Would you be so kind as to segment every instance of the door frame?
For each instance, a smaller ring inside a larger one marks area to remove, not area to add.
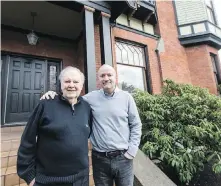
[[[44,90],[45,92],[48,87],[48,62],[52,61],[58,63],[59,71],[60,72],[63,66],[63,62],[62,59],[55,58],[51,57],[46,57],[31,55],[27,54],[23,54],[5,51],[1,51],[1,59],[5,59],[3,60],[2,61],[2,67],[1,71],[2,75],[1,84],[2,91],[1,92],[2,94],[0,99],[1,111],[1,127],[12,126],[19,126],[24,125],[27,123],[25,122],[20,122],[6,123],[7,102],[8,98],[9,74],[11,57],[31,58],[33,59],[46,61],[44,62],[46,63],[46,67],[44,73],[46,74],[45,81],[45,85]]]

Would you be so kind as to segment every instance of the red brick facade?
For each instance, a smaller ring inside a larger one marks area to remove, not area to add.
[[[158,23],[155,28],[156,33],[159,33],[164,41],[165,51],[159,54],[159,61],[155,52],[157,45],[157,39],[156,39],[131,32],[115,27],[111,27],[112,52],[113,54],[113,65],[117,71],[115,52],[115,38],[121,38],[130,42],[135,42],[147,46],[147,52],[149,68],[149,79],[153,93],[157,94],[161,92],[161,75],[160,64],[161,62],[162,76],[163,80],[168,78],[180,83],[192,83],[193,85],[197,85],[208,88],[211,93],[217,94],[217,89],[212,69],[212,65],[210,57],[210,53],[217,54],[217,50],[207,45],[201,45],[193,47],[183,47],[178,40],[178,35],[172,1],[158,1],[157,5]],[[54,58],[62,61],[64,67],[68,65],[78,66],[84,72],[84,60],[83,37],[76,43],[47,38],[40,38],[38,45],[34,46],[30,46],[27,42],[26,36],[22,33],[6,30],[2,30],[2,41],[1,50],[21,54],[31,55],[35,57]],[[101,52],[99,26],[96,24],[94,28],[95,32],[95,46],[96,68],[96,73],[101,65]],[[97,84],[97,88],[100,88],[99,84]]]
[[[211,92],[216,94],[217,92],[217,88],[213,71],[212,62],[211,63],[210,53],[218,55],[218,51],[213,48],[206,45],[201,45],[199,46],[186,48],[186,51],[188,59],[189,67],[191,75],[191,81],[193,85],[196,85],[201,87],[208,88],[210,91]]]
[[[183,47],[178,39],[178,33],[175,19],[175,15],[172,2],[168,1],[158,1],[157,4],[158,21],[158,25],[156,25],[155,31],[160,34],[164,42],[165,51],[161,53],[159,57],[161,65],[163,79],[171,79],[179,83],[187,83],[203,87],[208,88],[211,93],[217,94],[217,88],[212,67],[212,63],[210,57],[210,53],[218,55],[218,50],[207,45],[201,45],[194,47]],[[115,68],[116,68],[115,61],[116,61],[114,48],[115,42],[115,38],[121,38],[126,40],[130,42],[136,42],[147,46],[148,50],[147,54],[149,59],[150,79],[152,89],[154,94],[160,93],[161,89],[161,85],[160,70],[159,62],[156,55],[155,50],[157,46],[157,40],[147,37],[114,27],[112,29],[112,39],[113,59]]]
[[[163,79],[167,79],[168,78],[180,83],[191,83],[190,73],[186,54],[185,49],[180,43],[178,39],[178,35],[177,28],[175,20],[175,16],[172,2],[168,1],[159,1],[161,2],[157,2],[157,10],[159,23],[159,28],[162,39],[163,37],[165,48],[165,52],[161,53],[160,54],[160,58],[162,66],[162,71]]]
[[[5,51],[15,53],[22,54],[31,55],[34,57],[55,58],[63,62],[63,67],[70,65],[72,65],[77,66],[76,49],[77,48],[75,43],[69,42],[60,41],[55,39],[43,38],[39,38],[39,42],[36,46],[32,46],[28,44],[27,39],[25,34],[21,33],[2,29],[1,38],[1,51]]]
[[[101,56],[100,41],[100,36],[99,25],[95,25],[95,30],[94,28],[95,32],[95,51],[96,67],[96,72],[98,72],[99,67],[100,69],[101,63]],[[100,86],[98,82],[97,80],[97,87],[99,90]],[[97,76],[96,76],[97,78],[99,77]]]
[[[116,38],[125,40],[129,42],[135,42],[145,46],[147,49],[145,54],[148,60],[148,68],[149,79],[152,91],[155,95],[161,93],[162,83],[162,79],[171,79],[179,83],[189,83],[198,86],[208,88],[211,93],[217,94],[217,88],[214,76],[211,58],[210,57],[210,53],[218,55],[218,50],[207,45],[199,45],[191,47],[183,47],[178,39],[178,33],[175,18],[173,3],[169,1],[157,1],[157,7],[158,23],[155,27],[155,33],[161,36],[164,42],[165,51],[159,53],[159,59],[156,52],[157,44],[157,39],[153,37],[149,37],[115,27],[111,27],[111,36],[113,60],[113,65],[117,72],[115,45]],[[18,54],[18,55],[31,56],[34,58],[56,59],[58,61],[62,62],[62,67],[69,66],[69,65],[78,67],[84,73],[85,58],[84,60],[84,40],[83,35],[77,42],[73,41],[59,40],[54,38],[40,37],[39,42],[36,46],[29,45],[25,34],[23,33],[2,29],[1,38],[1,51]],[[102,63],[101,58],[100,34],[99,25],[95,24],[94,27],[95,49],[96,71],[97,72]],[[94,185],[92,176],[91,157],[90,158],[90,185]],[[101,88],[97,80],[97,88]],[[82,94],[85,94],[85,89],[83,89]],[[19,179],[15,172],[16,179],[19,180]],[[91,151],[91,146],[89,143],[89,148]],[[18,185],[17,181],[14,185]]]

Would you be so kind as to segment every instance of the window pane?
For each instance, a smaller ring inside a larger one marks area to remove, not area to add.
[[[139,54],[140,66],[145,66],[144,61],[144,56],[141,52],[141,54]]]
[[[128,54],[129,64],[132,65],[134,64],[134,58],[133,53],[130,46],[128,44]]]
[[[49,69],[49,90],[56,91],[56,86],[57,88],[56,81],[56,70],[57,72],[56,66],[50,66]]]
[[[215,58],[214,56],[211,56],[211,59],[214,73],[217,73],[217,70]]]
[[[139,57],[139,56],[137,52],[135,52],[134,55],[134,65],[139,66],[140,64],[139,60],[140,62]]]
[[[211,9],[207,7],[208,20],[212,23],[215,24],[215,22],[212,9]]]
[[[216,85],[218,85],[218,74],[214,74]]]
[[[124,43],[118,42],[116,42],[116,58],[118,63],[128,64],[137,66],[141,66],[143,67],[145,66],[144,59],[144,51],[143,47],[140,47]],[[119,60],[120,52],[118,51],[121,51],[121,60]]]
[[[122,60],[121,51],[116,45],[116,62],[121,63],[122,63]]]
[[[206,0],[206,5],[212,8],[212,4],[211,1],[213,0]]]
[[[128,64],[129,63],[128,59],[127,52],[124,48],[122,51],[122,61],[124,64]]]
[[[122,65],[118,64],[117,66],[118,80],[118,84],[121,89],[130,92],[135,88],[140,88],[138,89],[144,90],[146,89],[144,77],[145,77],[144,70],[144,68],[140,67],[135,67],[124,65]]]

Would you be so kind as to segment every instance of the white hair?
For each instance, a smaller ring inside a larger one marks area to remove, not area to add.
[[[81,77],[82,82],[84,85],[85,78],[84,74],[77,68],[72,66],[69,66],[65,67],[60,73],[59,78],[60,82],[66,72],[69,71],[75,71],[79,73]]]

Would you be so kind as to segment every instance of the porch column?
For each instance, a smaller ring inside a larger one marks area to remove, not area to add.
[[[95,10],[96,9],[86,6],[84,6],[83,11],[83,21],[84,45],[84,65],[85,81],[85,92],[87,93],[91,91],[96,89],[96,69],[95,52],[95,48],[94,29],[94,21],[93,14]]]
[[[101,63],[103,64],[107,64],[113,66],[112,59],[111,37],[110,32],[110,15],[103,12],[101,12],[100,30],[100,34],[101,52]]]

